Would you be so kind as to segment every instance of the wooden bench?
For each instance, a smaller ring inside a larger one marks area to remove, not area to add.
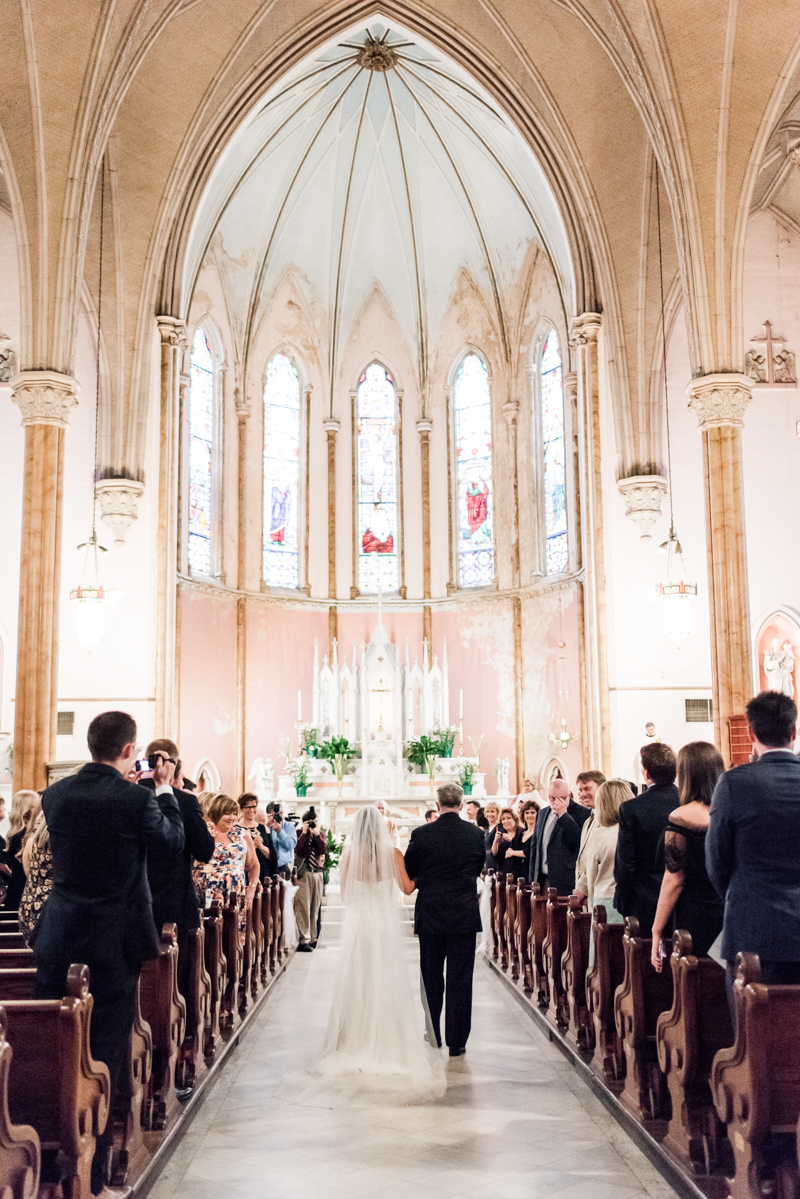
[[[221,1025],[222,999],[226,989],[227,965],[223,945],[223,922],[221,909],[215,904],[203,913],[205,966],[210,982],[210,995],[205,1030],[203,1050],[205,1060],[208,1065],[214,1060],[221,1038]]]
[[[717,1052],[712,1065],[710,1085],[718,1116],[727,1125],[736,1171],[729,1184],[732,1199],[756,1199],[769,1192],[761,1186],[770,1181],[772,1194],[781,1197],[797,1194],[796,1128],[800,1117],[800,1037],[796,1034],[800,1024],[800,986],[761,984],[758,956],[744,953],[737,956],[737,976],[732,989],[736,1014],[734,1044]]]
[[[562,975],[562,959],[566,948],[567,932],[567,897],[559,897],[555,888],[549,888],[546,909],[547,931],[542,948],[543,967],[546,973],[548,990],[547,1018],[560,1029],[566,1029],[569,1021],[567,1004]]]
[[[141,1014],[141,979],[135,994],[134,1021],[131,1036],[121,1068],[112,1102],[113,1142],[111,1181],[112,1187],[124,1187],[130,1177],[138,1177],[150,1157],[142,1130],[152,1126],[152,1031]]]
[[[513,874],[507,874],[505,884],[506,900],[505,923],[505,937],[507,948],[507,957],[512,981],[518,981],[520,974],[519,961],[517,955],[517,903],[518,895],[517,882]]]
[[[0,949],[0,969],[10,969],[35,968],[35,959],[33,951],[29,949],[22,948],[18,949]]]
[[[40,1143],[38,1134],[33,1126],[12,1123],[9,1111],[9,1077],[13,1056],[12,1045],[6,1040],[7,1018],[4,1008],[0,1005],[0,1195],[5,1199],[37,1199],[40,1175]]]
[[[89,971],[85,966],[73,965],[68,972],[65,997],[61,1000],[7,1000],[3,1005],[7,1018],[6,1037],[15,1054],[8,1077],[8,1098],[10,1117],[16,1123],[32,1125],[38,1134],[42,1151],[58,1151],[65,1199],[88,1199],[90,1192],[90,1174],[96,1139],[105,1129],[109,1111],[110,1085],[107,1066],[92,1059],[89,1047],[90,1020],[93,1003],[89,990]]]
[[[203,927],[188,930],[187,948],[188,966],[180,971],[185,987],[184,999],[186,1007],[186,1020],[183,1040],[179,1052],[175,1075],[176,1088],[189,1089],[195,1087],[198,1074],[204,1067],[204,1037],[209,1018],[209,1009],[211,1001],[211,982],[205,963],[205,931]]]
[[[283,941],[283,907],[284,885],[283,880],[276,877],[273,881],[271,901],[271,910],[272,938],[270,950],[270,962],[273,973],[278,969],[282,962],[281,948]]]
[[[272,894],[273,880],[270,876],[263,880],[262,889],[261,916],[262,925],[263,951],[261,966],[262,985],[266,985],[270,975],[274,970],[274,965],[271,959],[272,939]]]
[[[248,923],[252,946],[252,954],[249,969],[246,973],[249,980],[250,994],[254,1002],[258,997],[263,987],[262,976],[262,967],[264,936],[261,910],[263,899],[263,889],[259,882],[255,889],[251,911]]]
[[[532,972],[532,987],[537,1005],[542,1009],[548,1006],[549,988],[543,955],[543,948],[547,933],[547,896],[542,893],[538,882],[531,885],[531,896],[529,942],[529,954]]]
[[[222,999],[221,1018],[221,1028],[224,1036],[229,1036],[240,1025],[240,998],[243,955],[243,938],[240,931],[241,896],[233,892],[222,909],[223,929],[223,949],[227,965],[227,979]]]
[[[25,968],[0,968],[0,1003],[8,999],[19,999],[23,1000],[36,998],[36,986],[37,972],[34,966]]]
[[[517,953],[520,965],[520,976],[524,992],[529,995],[533,989],[533,976],[530,952],[531,896],[530,884],[523,879],[519,879],[517,886],[517,908],[516,943]]]
[[[623,981],[615,994],[614,1007],[617,1031],[623,1043],[627,1062],[625,1082],[621,1097],[623,1103],[649,1130],[657,1138],[664,1137],[669,1114],[669,1094],[664,1076],[659,1066],[656,1048],[656,1033],[659,1015],[671,1008],[673,1000],[673,983],[671,970],[657,972],[651,964],[651,939],[640,937],[638,919],[627,917],[623,939],[625,970]]]
[[[614,1005],[615,993],[622,984],[625,976],[625,957],[623,945],[624,927],[619,924],[608,924],[605,906],[597,904],[593,911],[592,935],[594,940],[594,960],[586,978],[586,997],[588,1010],[593,1026],[594,1051],[591,1063],[593,1071],[616,1093],[621,1087],[625,1078],[626,1060],[623,1042],[617,1030]]]
[[[168,1116],[177,1103],[175,1092],[175,1069],[184,1035],[186,1019],[186,1004],[177,987],[177,925],[165,922],[162,930],[158,957],[142,964],[139,989],[142,1015],[152,1032],[152,1068],[149,1094],[145,1103],[150,1115],[148,1127],[152,1130],[162,1130],[166,1127]]]
[[[592,915],[583,905],[583,901],[574,896],[568,898],[566,921],[566,946],[561,965],[563,986],[566,999],[568,1023],[565,1036],[572,1047],[582,1053],[589,1053],[594,1048],[594,1031],[586,995],[586,975],[588,966]]]
[[[18,930],[14,931],[4,931],[0,925],[0,950],[5,949],[24,949],[26,946],[22,933]]]
[[[692,939],[686,931],[676,931],[673,938],[673,952],[664,969],[671,968],[674,994],[672,1008],[658,1017],[656,1037],[659,1066],[666,1077],[671,1099],[671,1117],[663,1146],[691,1173],[704,1176],[732,1172],[732,1158],[725,1130],[714,1108],[709,1081],[713,1061],[717,1051],[732,1046],[734,1038],[727,1000],[724,968],[710,958],[697,958],[692,953]]]
[[[491,943],[491,955],[494,960],[498,960],[499,954],[499,944],[497,936],[496,917],[496,875],[493,870],[485,871],[485,880],[486,884],[489,888],[490,898],[490,921]]]
[[[508,950],[506,922],[506,905],[507,901],[505,876],[499,873],[494,876],[496,881],[495,894],[495,907],[496,943],[497,947],[496,958],[504,971],[508,969]]]

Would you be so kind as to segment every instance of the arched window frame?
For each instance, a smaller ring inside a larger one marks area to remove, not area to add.
[[[448,463],[450,506],[449,520],[451,540],[451,577],[448,586],[448,594],[459,589],[475,591],[497,586],[497,543],[494,522],[494,514],[496,503],[496,490],[494,478],[494,461],[496,442],[492,396],[492,375],[488,357],[476,346],[468,345],[458,357],[450,374],[447,405],[449,454]],[[472,355],[480,359],[486,371],[489,393],[489,426],[491,439],[489,511],[491,523],[492,578],[473,584],[462,582],[460,554],[459,517],[458,420],[456,408],[457,384],[465,362]]]
[[[574,561],[572,452],[572,415],[569,408],[565,381],[569,365],[563,351],[564,341],[555,325],[549,321],[543,321],[538,329],[532,348],[531,373],[533,383],[532,398],[534,509],[537,515],[539,574],[544,577],[553,577],[570,572]],[[546,478],[544,422],[544,374],[542,367],[546,344],[551,334],[556,336],[561,372],[563,415],[566,560],[561,570],[550,570],[548,566],[548,542],[546,522]]]
[[[261,484],[261,589],[268,592],[303,591],[308,595],[310,590],[308,581],[309,509],[307,496],[309,473],[310,433],[309,411],[310,401],[310,389],[302,359],[291,345],[284,343],[277,346],[268,354],[263,370],[261,386],[261,438],[260,442]],[[265,515],[266,501],[264,462],[264,443],[266,431],[266,391],[269,367],[278,355],[282,355],[289,360],[297,375],[299,391],[297,518],[297,582],[295,587],[280,586],[267,583],[264,577],[264,550],[267,534]]]
[[[222,517],[224,424],[223,419],[224,377],[227,368],[223,340],[214,322],[207,315],[191,330],[186,353],[188,368],[188,385],[185,390],[183,421],[184,429],[184,467],[182,471],[185,497],[186,533],[182,540],[182,564],[186,573],[194,577],[207,578],[223,582],[222,557]],[[210,569],[205,572],[192,567],[190,559],[190,508],[192,429],[192,363],[195,339],[199,331],[203,332],[210,352],[212,363],[212,413],[210,510],[209,533]]]
[[[377,365],[390,377],[395,396],[396,480],[397,589],[382,594],[396,594],[403,600],[407,595],[405,580],[404,506],[403,473],[403,388],[395,368],[382,356],[373,354],[359,367],[351,393],[351,432],[353,496],[352,545],[352,572],[351,599],[361,594],[374,594],[361,592],[359,568],[360,557],[359,462],[358,429],[358,391],[362,377],[373,365]]]

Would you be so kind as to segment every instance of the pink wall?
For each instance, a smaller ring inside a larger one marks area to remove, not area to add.
[[[180,750],[190,776],[194,777],[197,764],[206,758],[211,759],[220,772],[222,787],[230,792],[236,789],[236,599],[182,588],[181,592],[180,693]]]

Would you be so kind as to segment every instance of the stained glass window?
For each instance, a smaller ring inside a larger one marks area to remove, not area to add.
[[[212,464],[214,425],[214,362],[205,333],[198,327],[192,344],[189,413],[189,493],[188,560],[190,570],[195,573],[210,575],[212,571],[211,531],[212,527]]]
[[[279,353],[269,362],[264,393],[263,497],[264,509],[263,580],[269,586],[297,588],[299,584],[298,571],[299,465],[301,416],[301,390],[297,369],[286,355]]]
[[[468,354],[461,364],[453,388],[454,425],[456,461],[458,565],[460,587],[486,586],[492,583],[494,575],[491,403],[487,367],[477,354]]]
[[[566,499],[566,476],[564,410],[561,360],[555,331],[551,331],[546,340],[541,361],[541,398],[544,466],[544,495],[547,574],[560,573],[568,568],[568,545]]]
[[[358,586],[361,593],[396,592],[399,587],[398,551],[397,420],[396,394],[392,377],[379,363],[372,363],[359,378],[356,397],[358,508]]]

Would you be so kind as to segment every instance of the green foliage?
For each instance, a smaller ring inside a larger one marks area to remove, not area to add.
[[[441,745],[439,737],[423,735],[418,738],[412,738],[406,744],[408,762],[417,766],[423,771],[428,772],[429,768],[429,760],[432,756],[437,759],[440,755]]]
[[[344,849],[344,836],[338,837],[334,836],[329,828],[327,832],[325,861],[324,864],[324,870],[329,871],[337,867]]]
[[[440,727],[436,731],[436,738],[438,741],[440,749],[439,756],[450,756],[453,750],[457,729],[455,726]]]
[[[322,742],[319,752],[319,757],[330,761],[334,761],[338,757],[346,759],[354,757],[356,752],[355,748],[351,746],[347,737],[343,736],[332,737],[327,740]]]
[[[458,765],[458,771],[459,781],[462,786],[466,784],[468,785],[472,784],[476,773],[476,766],[471,762],[467,760],[459,760]]]

